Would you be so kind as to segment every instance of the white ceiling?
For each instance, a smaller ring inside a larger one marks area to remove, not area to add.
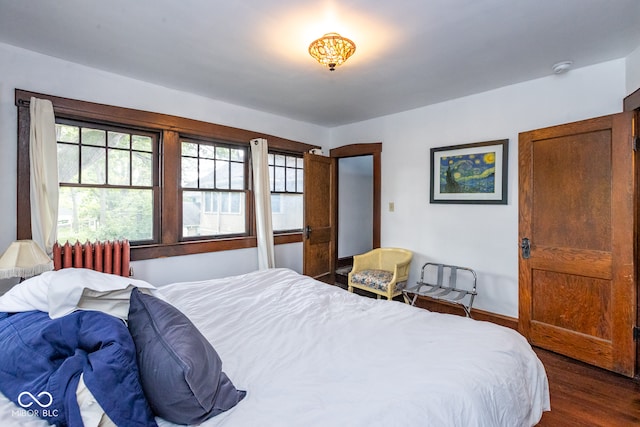
[[[402,111],[552,74],[551,64],[570,59],[577,68],[626,56],[640,45],[640,0],[250,0],[228,1],[204,0],[116,0],[98,1],[76,0],[0,0],[0,42],[230,103],[330,127]],[[356,54],[334,72],[322,67],[306,52],[310,42],[327,32],[338,32],[356,42]]]

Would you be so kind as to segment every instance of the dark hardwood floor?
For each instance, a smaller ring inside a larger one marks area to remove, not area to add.
[[[545,412],[538,426],[592,426],[613,427],[640,426],[640,381],[624,377],[539,348],[534,348],[545,367],[549,381],[551,402],[551,411]]]

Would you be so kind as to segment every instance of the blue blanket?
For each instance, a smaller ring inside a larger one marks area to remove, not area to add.
[[[140,385],[134,344],[128,329],[122,321],[104,313],[92,311],[80,311],[55,319],[50,319],[46,312],[33,311],[13,314],[0,313],[0,391],[20,407],[17,415],[33,414],[57,426],[83,426],[75,392],[82,372],[85,384],[113,422],[119,426],[157,426]]]

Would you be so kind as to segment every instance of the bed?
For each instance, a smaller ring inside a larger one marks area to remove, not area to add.
[[[214,348],[223,364],[223,370],[236,387],[247,392],[233,407],[203,422],[206,427],[299,426],[532,426],[539,421],[543,412],[550,409],[548,385],[544,367],[524,338],[515,331],[489,323],[456,316],[434,313],[398,302],[366,298],[320,282],[286,269],[272,269],[228,278],[168,285],[157,290],[160,297],[185,314]],[[18,406],[0,395],[0,418],[3,426],[40,426],[48,423],[35,417],[13,416]],[[155,418],[159,426],[175,426],[162,418]]]

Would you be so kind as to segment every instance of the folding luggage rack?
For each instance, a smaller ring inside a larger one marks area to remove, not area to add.
[[[422,266],[420,281],[418,281],[414,287],[403,289],[403,295],[406,302],[414,306],[418,296],[426,297],[451,303],[458,305],[462,307],[467,317],[471,317],[471,312],[474,300],[477,293],[476,287],[477,283],[477,276],[474,270],[469,268],[459,266],[433,263],[426,263]],[[465,282],[465,287],[460,287],[458,281],[459,273],[466,278],[461,280]]]

